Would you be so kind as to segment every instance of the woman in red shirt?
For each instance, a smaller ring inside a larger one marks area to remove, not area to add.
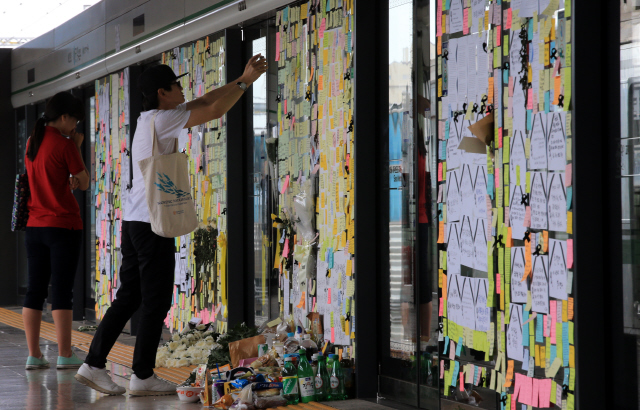
[[[61,92],[52,97],[47,104],[43,116],[38,119],[28,142],[25,161],[31,195],[28,202],[29,218],[27,225],[25,242],[28,261],[28,288],[23,307],[23,317],[29,353],[26,365],[26,370],[48,368],[50,363],[43,356],[39,346],[40,326],[44,301],[48,295],[48,286],[51,279],[52,290],[51,301],[58,345],[57,369],[78,368],[83,362],[71,351],[71,336],[73,285],[80,251],[83,224],[80,217],[79,206],[71,190],[78,188],[85,190],[89,187],[89,175],[79,150],[85,136],[75,131],[77,123],[84,119],[84,107],[82,101],[65,92]]]

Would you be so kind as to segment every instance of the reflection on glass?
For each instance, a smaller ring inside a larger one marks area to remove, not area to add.
[[[414,191],[414,150],[413,127],[413,84],[412,77],[413,1],[389,1],[389,143],[388,147],[389,173],[389,265],[390,307],[390,351],[391,357],[410,361],[415,352],[416,332],[414,292],[414,250],[416,207]]]
[[[268,177],[265,147],[265,141],[267,129],[267,91],[266,76],[262,76],[252,85],[253,97],[253,183],[254,241],[254,280],[255,314],[255,325],[259,326],[269,319],[269,298],[268,279],[270,259],[270,255],[268,246],[270,229],[269,223],[268,196]],[[266,36],[252,41],[252,55],[260,53],[266,57]]]

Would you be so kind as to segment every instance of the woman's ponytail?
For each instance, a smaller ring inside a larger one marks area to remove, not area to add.
[[[27,149],[27,156],[30,161],[34,161],[44,137],[45,129],[45,125],[48,120],[43,114],[36,122],[34,128],[30,137]]]

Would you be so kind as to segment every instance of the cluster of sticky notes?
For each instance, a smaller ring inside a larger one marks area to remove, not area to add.
[[[438,285],[439,291],[438,310],[444,357],[462,361],[441,374],[447,385],[453,386],[465,378],[455,377],[464,365],[465,349],[485,351],[485,361],[495,360],[496,366],[488,372],[488,387],[502,394],[507,407],[520,403],[536,407],[549,407],[551,403],[561,404],[555,379],[564,371],[565,376],[571,373],[575,365],[573,310],[573,275],[572,112],[571,2],[561,9],[558,1],[542,3],[525,1],[515,6],[505,1],[467,2],[453,0],[436,2],[437,116],[437,207]],[[472,141],[492,137],[487,144],[472,145]],[[481,343],[476,342],[480,334],[484,334]]]
[[[287,245],[294,251],[285,256],[284,248],[278,249],[280,261],[291,256],[294,264],[281,264],[280,294],[286,295],[290,292],[297,298],[307,298],[306,303],[286,297],[280,298],[281,303],[295,302],[291,309],[294,317],[304,323],[308,311],[324,312],[325,337],[335,344],[348,345],[355,336],[355,270],[354,170],[355,162],[354,154],[353,89],[353,0],[342,2],[331,1],[290,6],[276,12],[276,63],[278,67],[277,84],[277,124],[269,131],[271,136],[277,139],[277,196],[279,216],[296,220],[294,198],[301,193],[309,196],[309,182],[317,178],[319,182],[316,197],[308,199],[315,205],[317,237],[312,240],[318,243],[317,268],[317,281],[297,279],[306,269],[309,241],[298,232]],[[280,308],[284,313],[289,311],[288,306]]]
[[[121,259],[121,250],[122,206],[128,192],[130,169],[129,136],[129,68],[95,81],[95,105],[92,109],[92,116],[96,124],[95,165],[96,184],[91,193],[94,197],[96,209],[95,216],[96,231],[95,264],[95,278],[94,289],[96,293],[95,315],[101,319],[114,299],[118,288]]]

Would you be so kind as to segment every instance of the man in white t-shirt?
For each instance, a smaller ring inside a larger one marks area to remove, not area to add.
[[[138,81],[143,97],[144,110],[139,117],[132,145],[133,182],[131,191],[124,206],[124,219],[121,232],[122,263],[119,274],[121,283],[115,299],[102,320],[93,339],[87,358],[75,377],[81,383],[106,394],[123,394],[126,390],[112,381],[105,368],[107,356],[128,320],[141,307],[141,315],[138,327],[132,367],[134,372],[130,379],[129,394],[136,396],[176,394],[175,386],[158,379],[154,373],[156,353],[161,336],[163,322],[170,308],[173,291],[175,252],[174,238],[163,238],[154,233],[151,228],[143,178],[137,162],[152,155],[152,138],[150,130],[150,122],[154,117],[159,151],[162,155],[173,153],[181,130],[205,123],[222,116],[238,101],[246,89],[266,71],[267,65],[264,57],[258,54],[249,60],[241,77],[186,104],[178,78],[168,65],[157,65],[143,72]]]

